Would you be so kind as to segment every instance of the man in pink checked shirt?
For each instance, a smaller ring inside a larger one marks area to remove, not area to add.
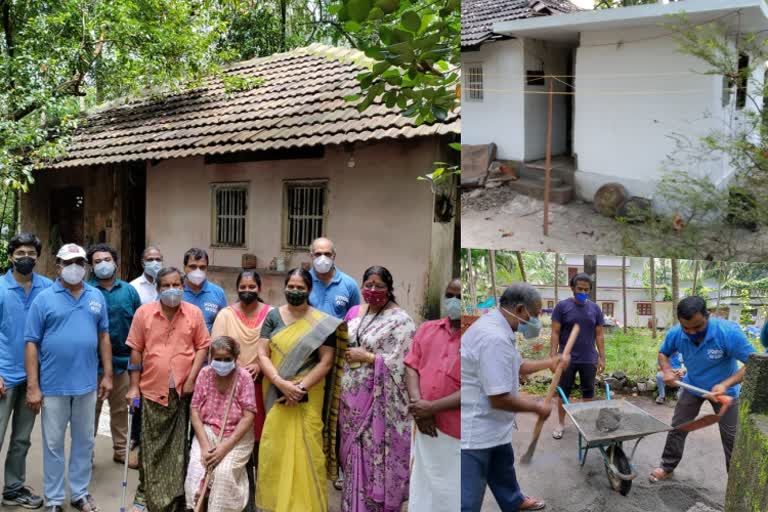
[[[447,503],[455,504],[457,511],[460,500],[460,446],[461,428],[460,405],[461,395],[460,352],[461,280],[456,278],[450,282],[445,291],[443,303],[447,317],[423,323],[414,336],[411,350],[405,359],[407,387],[411,403],[409,409],[415,420],[414,436],[411,451],[413,459],[410,483],[409,510],[444,510]]]

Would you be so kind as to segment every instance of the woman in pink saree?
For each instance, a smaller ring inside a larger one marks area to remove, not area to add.
[[[341,462],[345,477],[342,492],[342,512],[399,512],[408,495],[410,448],[412,421],[408,412],[408,396],[406,388],[404,358],[410,348],[416,324],[395,301],[392,276],[385,267],[373,266],[364,272],[362,292],[366,303],[348,316],[349,348],[343,373],[339,419],[341,434]]]

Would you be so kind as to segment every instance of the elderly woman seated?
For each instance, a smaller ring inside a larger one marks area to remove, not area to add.
[[[246,508],[248,500],[248,481],[245,467],[253,450],[254,442],[253,426],[254,416],[257,411],[253,380],[248,371],[236,364],[239,353],[239,344],[231,337],[221,336],[214,339],[211,345],[211,364],[201,370],[197,379],[191,404],[191,420],[195,433],[185,485],[186,507],[193,510],[198,497],[206,495],[203,488],[206,477],[206,471],[210,472],[207,511],[212,512],[239,512]]]

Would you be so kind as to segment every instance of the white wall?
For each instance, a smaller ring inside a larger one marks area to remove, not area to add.
[[[598,187],[607,182],[618,181],[624,183],[632,194],[651,198],[663,164],[667,157],[676,154],[676,144],[670,135],[679,134],[695,145],[701,136],[712,130],[727,127],[727,116],[722,107],[722,77],[690,73],[705,70],[706,66],[694,57],[677,52],[677,44],[670,37],[657,37],[665,32],[658,27],[617,31],[583,33],[576,57],[575,69],[576,81],[575,130],[574,149],[578,156],[577,195],[590,201]],[[724,174],[724,162],[719,161],[697,164],[698,171],[720,179]],[[615,45],[622,40],[629,41],[623,45]],[[644,38],[654,38],[639,42],[634,41]]]
[[[548,94],[542,94],[549,90],[549,79],[547,79],[544,86],[537,86],[525,85],[525,117],[524,121],[525,147],[525,160],[528,161],[546,158],[546,139],[548,119]],[[546,75],[563,75],[567,74],[570,49],[556,46],[549,42],[530,39],[524,39],[524,48],[525,64],[523,72],[544,70]],[[566,102],[571,99],[563,94],[555,94],[553,98],[553,108],[552,155],[560,155],[566,153]],[[557,93],[572,91],[568,86],[556,80],[553,89]],[[565,77],[559,79],[565,81]]]
[[[622,257],[618,256],[597,256],[597,274],[598,286],[621,286],[622,281],[621,274]],[[639,287],[643,286],[642,281],[643,267],[646,259],[627,257],[626,262],[626,282],[628,287]],[[583,272],[583,255],[565,255],[565,272],[567,272],[567,267],[577,267],[579,272]]]
[[[462,144],[488,144],[492,142],[497,144],[497,158],[512,160],[524,160],[524,96],[521,92],[524,86],[523,51],[521,41],[515,39],[484,44],[477,52],[463,52],[461,58],[464,80],[462,106]],[[482,63],[483,69],[484,98],[481,102],[467,100],[468,78],[468,67],[474,63]]]

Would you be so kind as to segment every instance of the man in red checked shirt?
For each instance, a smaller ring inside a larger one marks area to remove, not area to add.
[[[414,440],[411,449],[413,460],[410,482],[409,510],[446,510],[446,504],[454,504],[457,511],[460,502],[461,434],[460,402],[461,398],[460,322],[461,310],[461,281],[455,277],[446,288],[443,304],[448,317],[423,323],[414,336],[411,350],[405,359],[407,387],[410,399],[409,409],[415,420]]]

